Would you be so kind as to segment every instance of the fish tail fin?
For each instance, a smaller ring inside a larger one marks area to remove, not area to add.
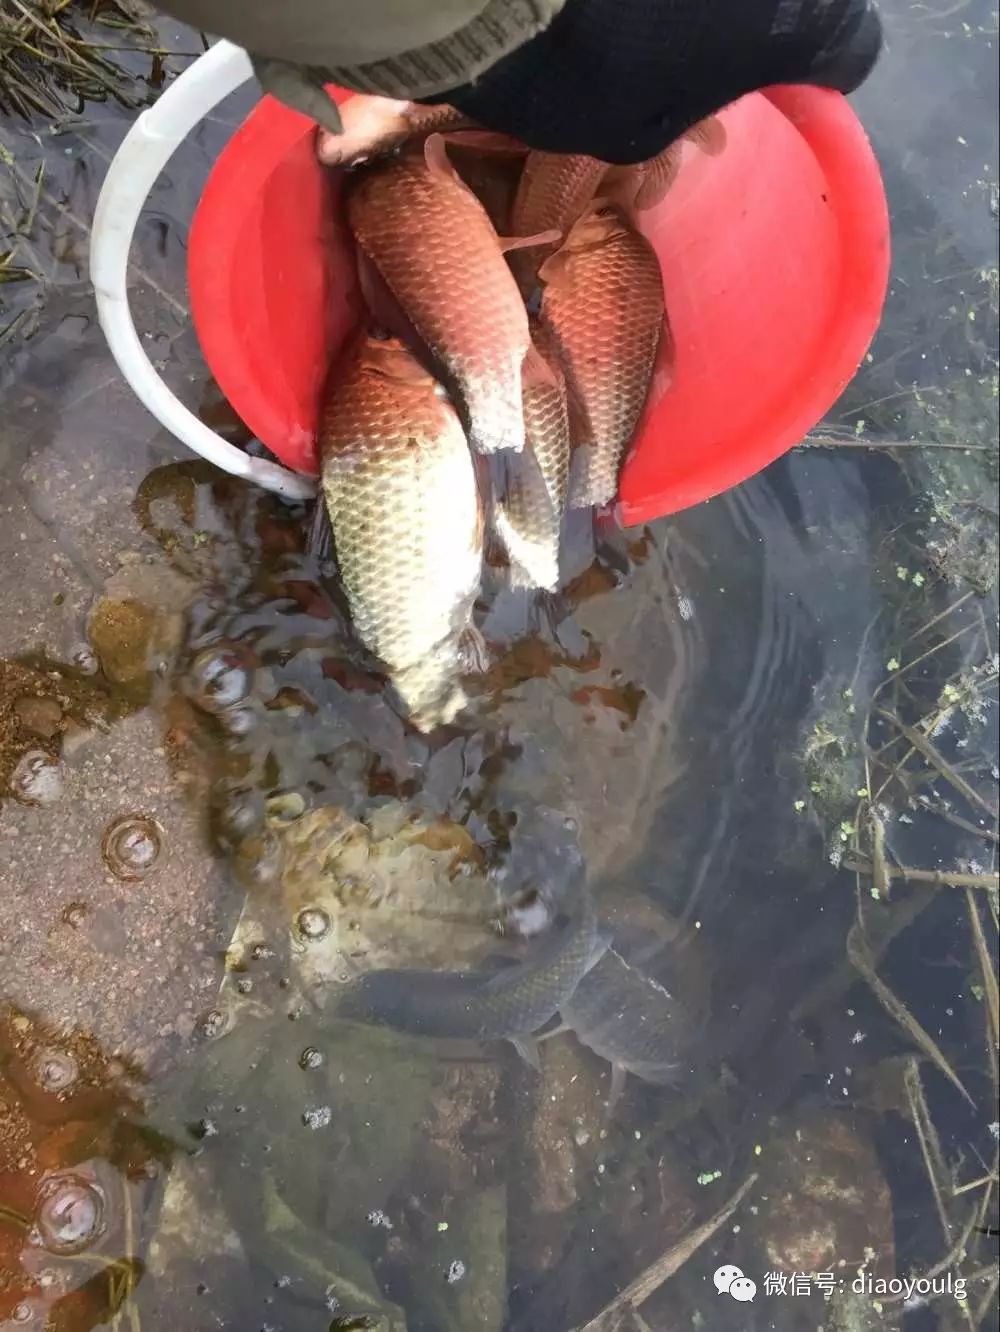
[[[725,149],[727,142],[727,133],[724,125],[717,115],[710,115],[689,128],[683,136],[695,144],[705,153],[711,156],[718,156]]]
[[[680,143],[674,143],[644,165],[634,199],[634,208],[640,211],[645,211],[655,206],[664,198],[675,181],[680,170],[682,159],[682,148]]]
[[[307,552],[321,565],[332,560],[334,553],[334,538],[332,526],[325,498],[321,490],[314,503],[306,543]]]
[[[548,592],[554,592],[558,586],[559,574],[558,551],[546,548],[543,543],[533,543],[524,538],[511,518],[504,503],[499,503],[494,516],[496,531],[508,556],[510,585],[516,589],[531,589],[538,588]]]
[[[555,592],[559,582],[559,524],[541,469],[528,442],[520,454],[494,459],[495,489],[496,500],[493,517],[494,531],[508,558],[510,583],[513,588],[534,589]]]
[[[393,686],[408,719],[418,730],[427,733],[440,726],[450,724],[468,704],[468,697],[461,685],[453,679],[434,679],[429,682],[424,678],[425,664],[421,663],[411,668],[397,671],[392,678]]]

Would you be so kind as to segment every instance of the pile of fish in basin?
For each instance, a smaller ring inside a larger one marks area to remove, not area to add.
[[[467,701],[458,677],[483,659],[470,618],[485,559],[506,564],[512,585],[553,591],[558,585],[564,514],[606,505],[616,494],[620,465],[644,406],[661,339],[669,337],[658,257],[636,226],[636,214],[660,201],[679,169],[680,144],[637,166],[614,167],[593,157],[530,151],[514,139],[472,128],[453,110],[357,96],[343,107],[344,134],[321,134],[317,152],[326,164],[355,167],[346,190],[346,217],[357,244],[368,321],[331,375],[320,423],[322,481],[340,572],[358,637],[387,667],[400,702],[411,721],[424,731],[454,719]],[[708,153],[720,152],[726,132],[713,117],[686,135]]]

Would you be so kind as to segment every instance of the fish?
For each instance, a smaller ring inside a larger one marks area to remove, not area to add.
[[[526,158],[511,212],[511,235],[528,236],[548,230],[557,230],[561,239],[589,205],[608,169],[607,163],[588,155],[533,151]],[[512,255],[510,262],[523,295],[528,300],[537,285],[539,268],[551,246],[534,248]]]
[[[683,142],[687,140],[699,147],[706,155],[717,156],[724,150],[727,140],[725,128],[717,116],[709,116],[683,133],[679,139],[648,160],[631,166],[614,167],[607,174],[601,186],[602,194],[627,208],[645,212],[663,200],[674,182],[681,167]]]
[[[322,127],[316,139],[316,154],[322,165],[348,167],[393,152],[414,136],[425,136],[438,131],[466,126],[474,127],[475,123],[448,104],[427,105],[375,95],[356,94],[339,106],[340,130],[336,133]]]
[[[544,328],[536,321],[532,321],[532,344],[523,362],[522,381],[526,440],[524,452],[502,458],[503,475],[493,516],[494,528],[509,557],[511,586],[555,591],[560,577],[560,542],[570,466],[570,428],[565,379],[549,346]]]
[[[349,985],[336,1004],[336,1016],[386,1025],[409,1034],[444,1039],[466,1039],[484,1042],[507,1039],[534,1064],[531,1037],[551,1021],[568,1000],[587,971],[598,963],[609,941],[598,929],[596,912],[590,891],[584,884],[576,889],[568,907],[557,913],[527,958],[493,973],[407,969],[385,969],[368,972]]]
[[[527,313],[513,277],[503,257],[503,246],[484,208],[451,167],[442,138],[432,134],[423,147],[364,169],[353,182],[347,201],[348,221],[357,241],[382,276],[420,337],[440,364],[461,405],[471,444],[480,453],[524,448],[521,367],[530,343]]]
[[[560,1011],[562,1027],[571,1029],[581,1042],[612,1065],[611,1102],[619,1097],[628,1073],[654,1085],[673,1085],[681,1078],[706,1024],[707,1012],[695,962],[676,941],[656,939],[647,931],[633,931],[614,938],[600,959],[581,980]]]
[[[432,374],[399,339],[364,332],[333,371],[320,413],[319,440],[322,494],[332,530],[337,561],[354,628],[363,645],[384,663],[410,721],[423,731],[452,721],[467,701],[458,679],[467,649],[476,639],[470,616],[480,586],[483,540],[483,511],[473,463],[458,415]]]
[[[560,358],[575,416],[573,475],[568,502],[574,507],[600,506],[611,501],[616,493],[621,461],[644,406],[665,322],[664,296],[659,261],[651,245],[632,225],[620,207],[598,199],[574,225],[562,246],[544,261],[540,271],[543,287],[540,317]]]
[[[523,144],[506,136],[462,131],[445,134],[450,159],[461,178],[481,202],[497,232],[502,235],[511,234],[511,214],[527,150]]]

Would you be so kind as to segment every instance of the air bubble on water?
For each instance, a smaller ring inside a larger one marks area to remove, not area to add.
[[[247,788],[239,787],[230,792],[221,808],[219,817],[223,832],[236,839],[243,838],[257,829],[262,821],[263,813],[263,803],[257,793]]]
[[[236,866],[244,883],[251,887],[265,887],[277,881],[282,871],[284,856],[282,845],[278,838],[270,831],[244,839],[239,846],[236,859]]]
[[[466,1273],[466,1267],[464,1262],[459,1259],[453,1259],[449,1264],[445,1274],[445,1279],[448,1284],[454,1284],[462,1280]]]
[[[319,1050],[314,1047],[307,1047],[302,1052],[299,1059],[300,1066],[305,1070],[314,1070],[322,1066],[324,1059],[324,1055]]]
[[[76,1060],[71,1054],[55,1049],[48,1048],[40,1051],[33,1060],[33,1073],[38,1084],[47,1092],[55,1094],[66,1090],[76,1082],[79,1076],[79,1068]]]
[[[25,1302],[20,1302],[11,1310],[11,1322],[15,1325],[19,1326],[26,1325],[33,1320],[33,1312],[31,1306]]]
[[[305,939],[311,942],[322,940],[330,930],[330,918],[325,911],[317,907],[307,907],[300,912],[297,918],[296,924],[299,934]]]
[[[251,978],[247,977],[242,977],[237,980],[236,985],[237,990],[240,994],[245,995],[251,993],[253,986],[253,982]]]
[[[374,1209],[367,1214],[366,1219],[369,1225],[376,1228],[382,1228],[390,1231],[394,1228],[391,1220],[385,1212],[381,1209]]]
[[[139,881],[152,869],[162,850],[162,829],[155,819],[145,815],[133,813],[121,816],[107,826],[102,839],[102,855],[108,867],[117,878],[124,881]]]
[[[305,1110],[302,1115],[302,1123],[311,1130],[317,1130],[328,1126],[332,1120],[332,1110],[328,1105]]]
[[[276,956],[275,950],[265,943],[255,943],[251,949],[251,959],[255,961],[260,961],[272,959]]]
[[[39,1243],[51,1252],[64,1255],[76,1253],[91,1246],[102,1234],[104,1226],[104,1199],[97,1187],[81,1177],[69,1173],[51,1177],[43,1186],[35,1220],[35,1233]]]
[[[306,801],[300,793],[292,791],[279,794],[272,797],[265,802],[265,819],[269,826],[280,828],[286,827],[296,821],[306,812]]]
[[[95,654],[88,644],[82,642],[70,650],[70,660],[77,670],[86,675],[96,675],[99,669],[99,664]]]
[[[28,750],[22,756],[9,779],[13,796],[23,804],[45,806],[53,804],[61,797],[63,790],[63,779],[59,761],[43,750]]]
[[[252,683],[250,671],[233,648],[218,645],[199,652],[192,663],[189,675],[189,687],[194,703],[204,711],[217,716],[243,702],[250,692]]]
[[[243,706],[224,711],[220,716],[220,722],[228,733],[235,736],[242,736],[248,734],[256,724],[256,715],[250,706]]]
[[[199,1025],[200,1034],[207,1040],[216,1039],[224,1033],[228,1025],[227,1015],[221,1009],[211,1009],[203,1016]]]

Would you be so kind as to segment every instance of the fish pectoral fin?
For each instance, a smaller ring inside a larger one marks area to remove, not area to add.
[[[558,281],[567,269],[570,257],[563,248],[548,256],[539,267],[538,278],[544,284],[551,284]],[[543,317],[544,315],[544,296],[543,298]]]
[[[619,1063],[611,1062],[611,1081],[606,1104],[609,1115],[614,1109],[624,1093],[627,1077],[627,1070]]]
[[[531,1036],[510,1036],[509,1041],[521,1058],[536,1072],[541,1073],[541,1064],[537,1040]]]
[[[594,968],[611,946],[613,939],[611,933],[605,930],[598,930],[586,965],[585,974]]]
[[[467,188],[461,180],[454,168],[448,155],[444,136],[438,132],[428,136],[424,143],[424,158],[430,174],[440,179],[461,183],[463,188]]]
[[[552,228],[526,237],[497,237],[502,251],[507,252],[550,244],[555,244],[562,240],[563,232],[556,228]]]
[[[475,625],[468,625],[462,632],[458,641],[458,656],[461,669],[467,674],[485,674],[490,670],[492,663],[492,654],[482,632]]]

